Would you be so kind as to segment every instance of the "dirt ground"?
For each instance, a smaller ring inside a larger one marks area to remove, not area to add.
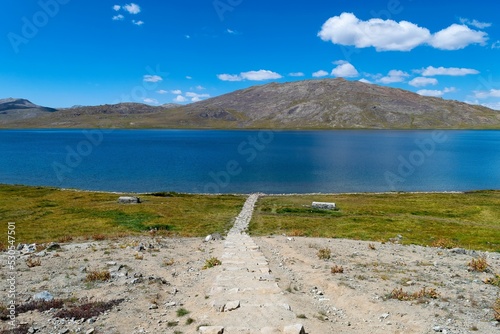
[[[268,262],[272,278],[277,284],[295,323],[303,325],[307,333],[500,333],[500,323],[495,321],[492,307],[495,300],[500,297],[500,288],[483,282],[500,272],[500,254],[476,252],[460,249],[450,250],[388,243],[384,244],[340,239],[322,239],[280,236],[252,238]],[[55,319],[56,309],[17,314],[17,324],[23,324],[33,333],[198,333],[200,325],[225,326],[224,333],[242,332],[224,324],[224,318],[214,308],[213,283],[224,274],[224,265],[203,269],[207,260],[213,257],[222,259],[225,240],[205,241],[201,238],[130,237],[121,239],[62,244],[60,249],[18,255],[16,273],[17,305],[32,301],[36,293],[47,291],[55,298],[77,302],[85,298],[92,302],[124,299],[121,303],[100,315],[89,319]],[[431,297],[420,297],[404,301],[388,298],[392,290],[401,288],[409,294],[420,291],[425,287],[427,292],[437,292]],[[484,255],[489,265],[487,273],[468,271],[468,263],[473,259]],[[85,281],[91,272],[108,271],[111,277],[106,281]],[[232,313],[234,319],[259,317],[259,314],[242,314],[244,307]],[[7,292],[8,288],[6,272],[2,269],[1,291]],[[331,252],[329,259],[320,259],[317,252],[328,248]],[[0,328],[9,329],[8,321],[0,321]],[[28,267],[27,259],[33,262],[40,261],[39,265]],[[248,329],[246,333],[265,333],[255,329]],[[331,273],[334,266],[339,270],[343,273]]]

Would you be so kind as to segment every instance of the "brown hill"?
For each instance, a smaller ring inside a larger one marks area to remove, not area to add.
[[[299,81],[286,83],[273,83],[252,87],[184,106],[163,106],[155,107],[133,103],[92,107],[82,107],[60,110],[54,113],[40,115],[36,118],[12,120],[0,118],[0,127],[107,127],[130,128],[273,128],[292,129],[378,128],[382,129],[439,128],[500,128],[500,112],[483,107],[439,98],[422,96],[408,91],[340,79]]]

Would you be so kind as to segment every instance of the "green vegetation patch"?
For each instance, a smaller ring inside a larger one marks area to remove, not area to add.
[[[121,204],[117,201],[120,194],[66,190],[56,188],[0,185],[0,234],[7,236],[7,222],[15,222],[16,243],[47,242],[78,237],[88,238],[96,234],[111,237],[118,235],[139,233],[155,228],[159,231],[171,235],[191,237],[202,236],[217,232],[223,234],[232,226],[234,219],[239,213],[246,198],[245,196],[223,195],[208,196],[204,195],[179,194],[171,192],[138,195],[143,203],[137,204]]]
[[[500,191],[477,191],[465,193],[415,193],[357,194],[280,196],[263,197],[259,199],[250,226],[250,234],[257,235],[282,234],[301,236],[344,238],[386,242],[400,235],[404,237],[399,241],[404,244],[435,245],[445,238],[451,244],[461,247],[481,250],[500,251]],[[336,211],[312,209],[312,201],[335,202],[340,210]]]

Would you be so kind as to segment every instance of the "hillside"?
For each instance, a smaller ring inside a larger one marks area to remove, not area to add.
[[[20,117],[16,119],[0,116],[0,128],[31,127],[35,128],[50,127],[60,128],[91,127],[144,128],[272,128],[293,129],[300,128],[309,129],[360,128],[390,129],[429,128],[500,128],[500,112],[483,107],[439,98],[421,96],[408,91],[340,79],[324,79],[282,83],[272,83],[248,88],[184,106],[166,105],[155,107],[134,103],[63,109],[53,113],[38,114],[28,119]]]

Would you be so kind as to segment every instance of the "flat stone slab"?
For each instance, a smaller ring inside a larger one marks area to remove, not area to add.
[[[223,334],[224,332],[224,327],[220,326],[201,326],[199,329],[199,333],[206,334]]]

